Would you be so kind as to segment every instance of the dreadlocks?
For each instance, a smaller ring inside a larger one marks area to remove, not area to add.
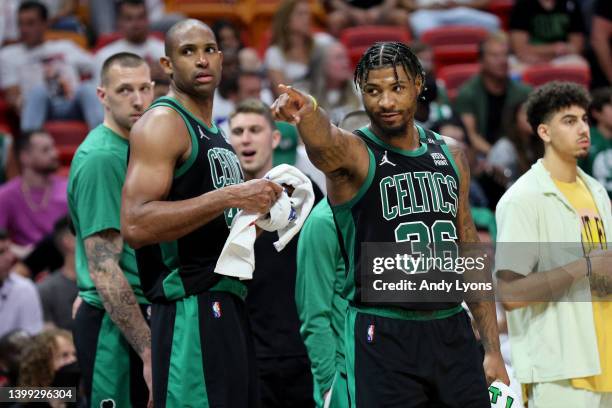
[[[388,67],[393,67],[396,79],[399,79],[396,66],[401,65],[404,69],[415,81],[418,76],[424,83],[425,73],[418,59],[411,49],[402,43],[398,42],[377,42],[366,51],[359,61],[355,70],[354,79],[354,83],[361,90],[361,85],[367,78],[370,70]]]

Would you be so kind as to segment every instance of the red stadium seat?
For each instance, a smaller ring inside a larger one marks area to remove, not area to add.
[[[584,66],[557,66],[545,64],[528,67],[523,71],[522,80],[526,83],[536,87],[554,80],[574,82],[579,84],[587,88],[589,87],[591,77],[589,68]]]
[[[509,28],[509,22],[511,11],[514,5],[514,0],[493,0],[485,7],[485,11],[486,11],[497,16],[500,20],[502,29],[507,31]]]
[[[437,74],[437,78],[443,82],[445,86],[449,98],[452,102],[456,98],[459,89],[464,82],[480,71],[480,64],[458,64],[456,65],[452,65],[442,68]]]
[[[406,28],[394,26],[359,26],[344,29],[341,34],[340,39],[347,49],[351,50],[357,48],[361,48],[364,50],[376,42],[381,41],[396,41],[408,44],[411,40],[411,36],[410,31]]]
[[[424,43],[434,48],[440,46],[473,44],[477,45],[487,37],[488,33],[486,29],[477,27],[463,26],[448,26],[446,27],[441,27],[428,30],[422,34],[420,40]]]
[[[69,144],[71,145],[61,145],[57,146],[59,157],[60,162],[61,166],[70,166],[73,157],[79,145],[75,145]]]
[[[44,127],[47,132],[52,135],[57,145],[78,145],[84,140],[88,132],[88,127],[83,121],[49,121],[45,123]]]
[[[462,64],[472,64],[478,62],[478,46],[474,44],[468,44],[466,45],[451,45],[435,47],[433,50],[434,67],[437,72],[444,67],[451,65]]]

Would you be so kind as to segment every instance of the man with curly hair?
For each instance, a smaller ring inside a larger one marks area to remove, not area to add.
[[[587,408],[612,406],[612,321],[608,318],[612,312],[610,300],[612,271],[609,266],[612,257],[607,238],[612,237],[612,220],[610,202],[606,191],[600,183],[577,167],[578,159],[586,157],[591,146],[587,112],[590,100],[586,90],[576,84],[551,82],[536,90],[527,100],[527,112],[529,123],[545,145],[544,156],[505,193],[497,207],[497,222],[498,226],[496,268],[507,316],[509,334],[512,348],[512,361],[517,379],[526,386],[530,407],[564,407]],[[507,256],[515,251],[520,249],[520,256]]]

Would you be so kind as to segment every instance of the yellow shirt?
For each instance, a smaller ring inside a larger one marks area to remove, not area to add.
[[[579,378],[575,378],[571,380],[572,385],[577,388],[586,389],[597,392],[612,392],[612,319],[609,318],[612,314],[612,295],[608,295],[604,301],[594,301],[592,305],[601,369],[601,375]],[[556,185],[579,215],[582,222],[581,230],[583,246],[585,254],[595,249],[607,249],[607,242],[603,223],[591,194],[580,178],[577,178],[577,182],[571,183],[566,183],[554,180]],[[595,294],[592,299],[596,299]]]

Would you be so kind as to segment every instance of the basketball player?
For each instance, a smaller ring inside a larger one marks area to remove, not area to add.
[[[170,94],[157,100],[132,130],[130,137],[130,157],[122,204],[122,233],[127,242],[135,248],[138,266],[145,295],[152,303],[151,331],[154,404],[156,408],[184,406],[211,406],[250,407],[257,403],[257,378],[252,341],[244,303],[246,288],[240,281],[215,274],[214,267],[228,235],[232,219],[240,208],[250,212],[267,213],[282,191],[280,185],[259,178],[244,183],[238,158],[222,133],[211,120],[214,91],[221,78],[222,56],[210,27],[197,20],[184,20],[174,25],[167,33],[162,66],[171,79]]]
[[[362,242],[440,242],[440,237],[457,242],[479,242],[468,204],[469,171],[466,159],[461,150],[445,144],[441,137],[414,124],[417,99],[423,89],[424,73],[416,56],[403,43],[385,42],[371,46],[361,58],[355,72],[355,81],[361,92],[364,106],[371,123],[352,134],[333,126],[313,98],[289,87],[281,86],[282,93],[272,106],[277,118],[296,122],[311,160],[326,175],[328,194],[346,262],[347,274],[344,295],[349,302],[345,336],[347,379],[351,404],[360,407],[405,407],[438,406],[464,408],[490,406],[487,386],[496,378],[509,383],[500,351],[494,302],[470,302],[469,307],[476,320],[485,352],[484,361],[472,332],[468,318],[459,303],[386,303],[381,307],[368,306],[361,301],[361,269],[367,267],[359,262]],[[431,181],[443,179],[435,189]]]
[[[130,53],[119,53],[108,58],[103,64],[98,95],[105,111],[104,122],[90,132],[75,154],[72,162],[68,188],[68,202],[76,233],[76,267],[79,295],[83,300],[75,316],[74,338],[88,400],[88,406],[97,407],[105,400],[106,406],[127,407],[144,407],[150,399],[151,382],[150,331],[145,315],[149,303],[144,296],[138,275],[134,251],[122,239],[120,233],[120,213],[121,191],[127,168],[128,140],[130,129],[153,100],[153,86],[148,65],[141,57]]]

